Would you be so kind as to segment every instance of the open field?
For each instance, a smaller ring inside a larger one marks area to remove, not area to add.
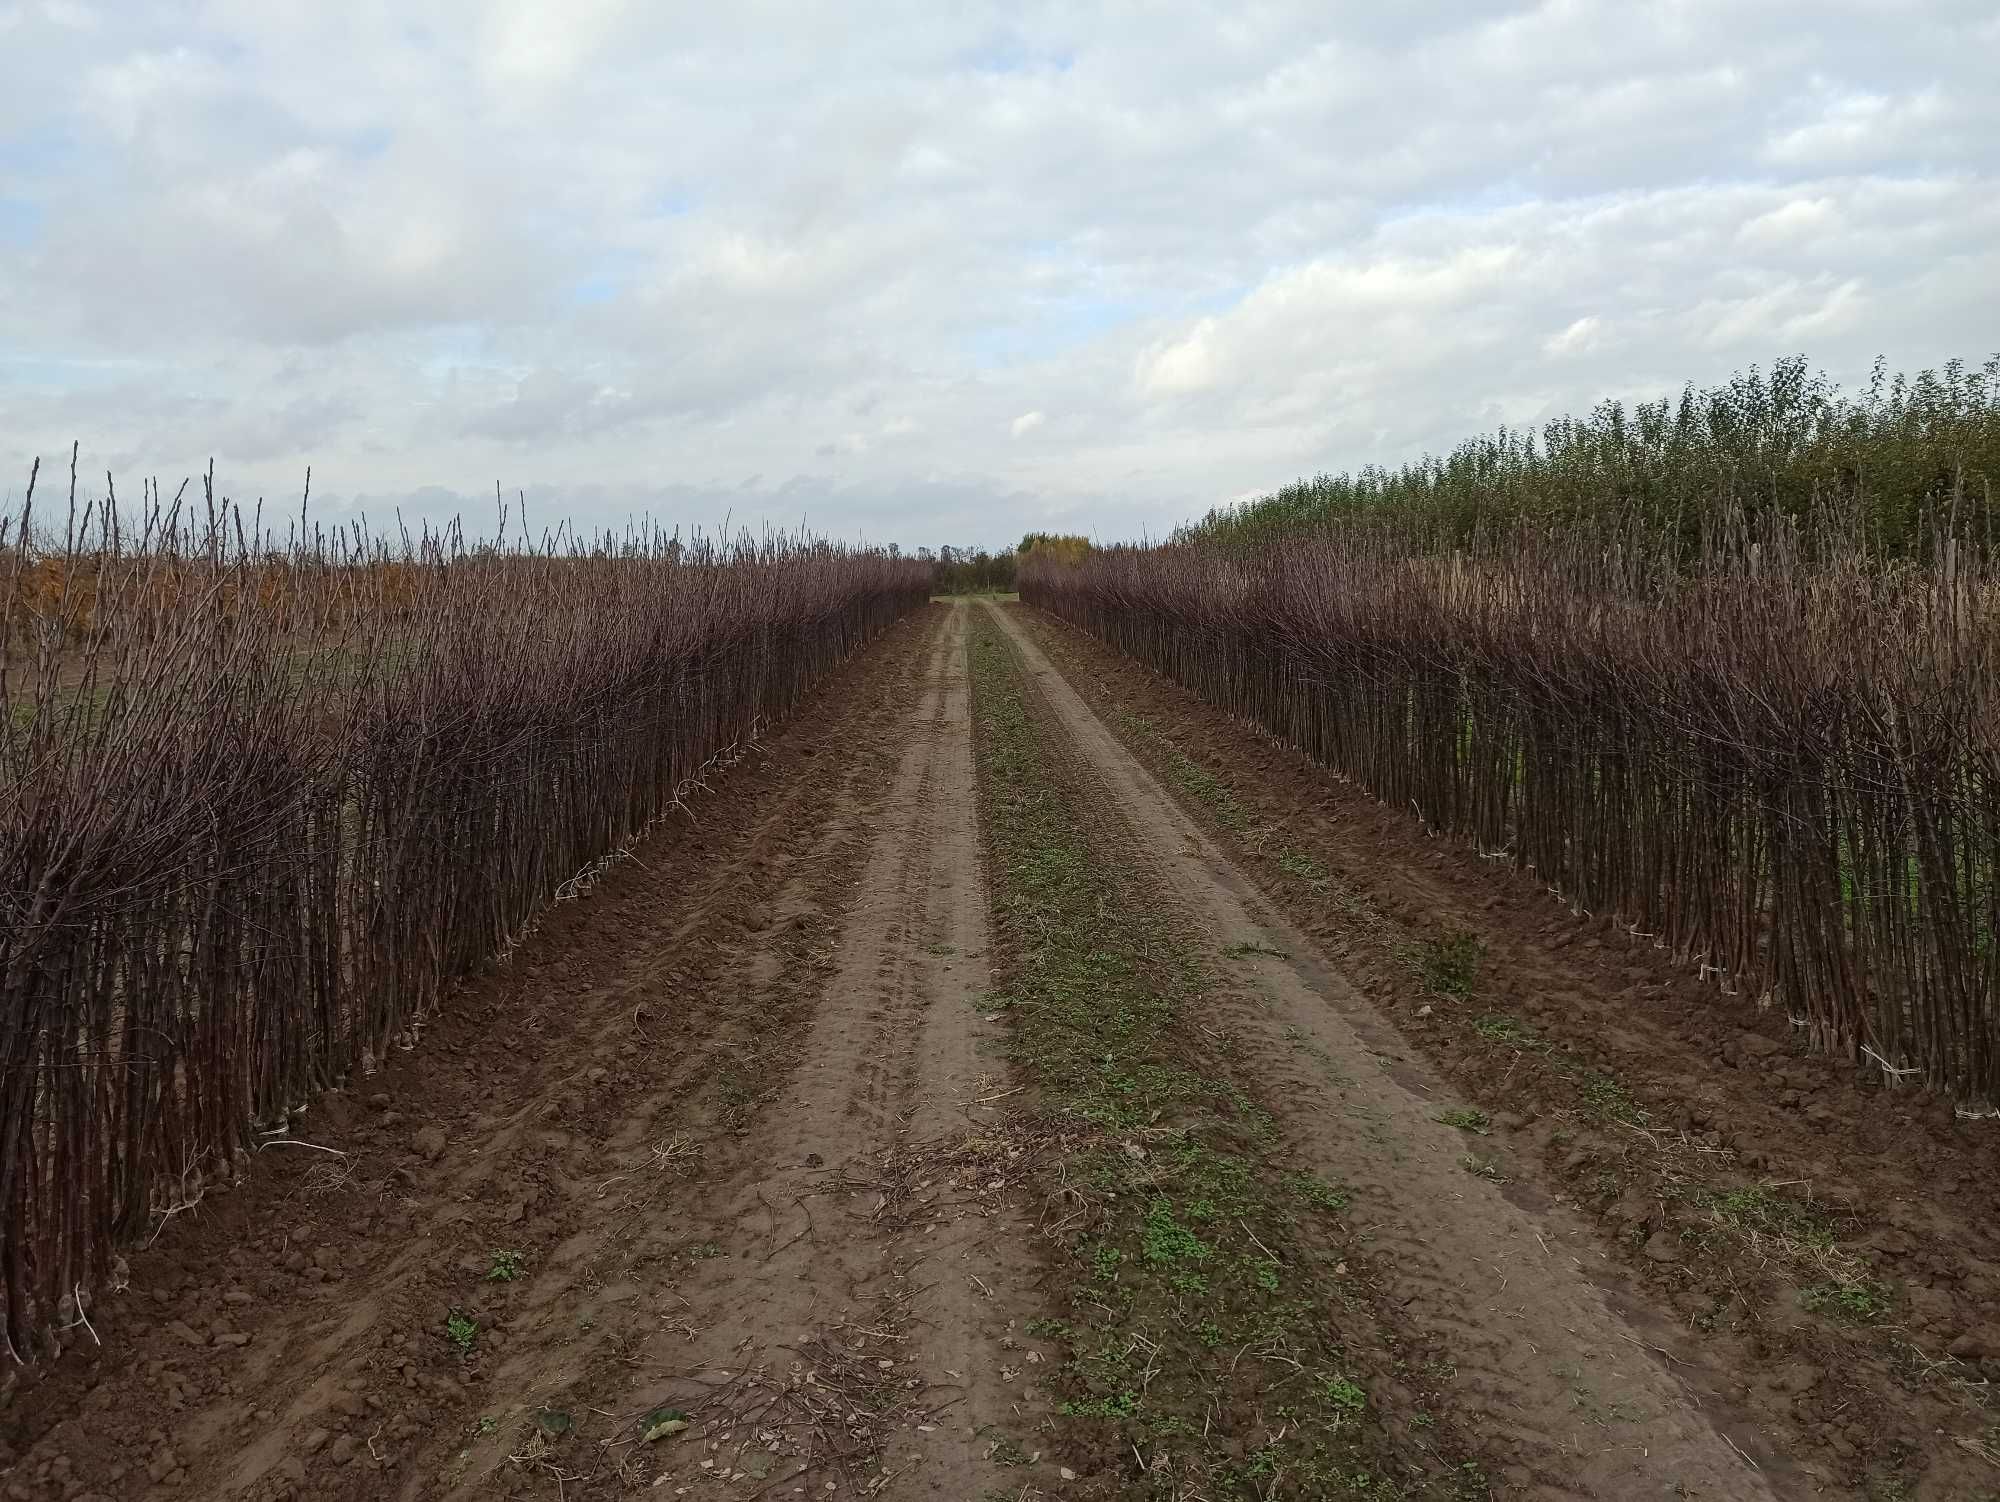
[[[645,846],[444,998],[419,1042],[309,1107],[287,1139],[137,1245],[62,1357],[9,1386],[0,1433],[9,1496],[320,1498],[526,1496],[1229,1497],[1979,1497],[1996,1490],[1994,1153],[1988,1128],[1905,1091],[1861,1090],[1779,1026],[1752,1024],[1641,941],[1586,921],[1121,656],[1026,606],[974,600],[924,606],[844,664]]]

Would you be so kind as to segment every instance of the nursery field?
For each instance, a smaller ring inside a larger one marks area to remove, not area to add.
[[[1990,537],[2000,366],[1888,384],[1842,403],[1789,365],[1760,382],[1484,443],[1397,473],[1319,478],[1136,548],[1031,532],[1015,554],[871,552],[800,538],[556,537],[327,534],[180,497],[8,522],[0,573],[0,1494],[10,1499],[806,1497],[1037,1499],[2000,1499],[2000,570]]]
[[[236,1497],[758,1495],[1192,1497],[1980,1496],[1992,1487],[1996,1183],[1991,1136],[1943,1098],[1835,1066],[1780,1015],[1742,1008],[1649,941],[1571,908],[1052,616],[1015,603],[952,601],[906,612],[800,696],[785,722],[712,765],[677,813],[491,964],[451,981],[418,1033],[332,1086],[131,1239],[60,1351],[10,1382],[1,1431],[11,1495]]]

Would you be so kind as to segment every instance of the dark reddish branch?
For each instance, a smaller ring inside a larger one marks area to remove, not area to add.
[[[518,936],[560,882],[660,816],[713,755],[787,714],[813,682],[928,594],[929,567],[792,537],[698,543],[654,533],[511,554],[466,546],[456,528],[400,539],[394,550],[357,534],[296,530],[290,544],[267,549],[205,485],[202,516],[150,495],[137,529],[102,508],[53,546],[38,545],[27,518],[7,528],[12,550],[0,584],[0,1256],[4,1334],[23,1359],[47,1354],[65,1340],[63,1299],[96,1287],[119,1242],[148,1234],[320,1088],[364,1071],[463,974]]]
[[[1985,550],[1939,541],[1939,566],[1883,565],[1860,552],[1852,527],[1772,519],[1719,523],[1691,558],[1674,538],[1630,526],[1558,533],[1525,527],[1451,554],[1389,528],[1333,529],[1261,551],[1188,546],[1100,551],[1078,565],[1024,564],[1021,595],[1353,777],[1385,802],[1535,873],[1574,906],[1622,920],[1751,1005],[1767,998],[1784,1007],[1817,1046],[1978,1104],[2000,1099],[2000,576]]]

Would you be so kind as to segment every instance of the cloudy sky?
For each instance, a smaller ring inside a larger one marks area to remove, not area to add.
[[[1905,369],[2000,350],[2000,12],[1993,0],[1341,5],[1305,3],[667,4],[652,0],[160,0],[0,0],[0,502],[18,501],[30,460],[82,440],[85,472],[175,482],[213,457],[225,492],[294,501],[307,463],[325,511],[491,514],[493,482],[525,490],[537,519],[787,522],[904,545],[1011,541],[1030,526],[1130,537],[1309,472],[1409,457],[1483,428],[1711,380],[1798,351],[1851,385],[1878,352]]]

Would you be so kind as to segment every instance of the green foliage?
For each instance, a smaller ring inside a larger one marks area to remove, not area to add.
[[[1059,1411],[1067,1416],[1121,1420],[1135,1417],[1140,1412],[1141,1400],[1137,1394],[1129,1390],[1122,1390],[1112,1394],[1062,1402]]]
[[[1193,799],[1208,806],[1226,828],[1239,829],[1246,819],[1227,783],[1221,778],[1177,749],[1170,747],[1167,754],[1168,768],[1175,782]]]
[[[1353,1198],[1349,1192],[1305,1173],[1287,1176],[1286,1187],[1299,1196],[1315,1209],[1336,1213],[1346,1208]]]
[[[1172,1200],[1162,1197],[1154,1200],[1148,1209],[1142,1231],[1142,1253],[1146,1261],[1154,1263],[1204,1262],[1212,1255],[1212,1249],[1175,1218]]]
[[[949,595],[1009,593],[1015,589],[1018,558],[1015,553],[943,546],[936,552],[932,588],[934,594]],[[927,550],[919,550],[919,561],[930,561],[932,557]]]
[[[1958,503],[1967,533],[1984,532],[2000,475],[2000,355],[1975,370],[1956,360],[1939,370],[1891,377],[1879,362],[1864,392],[1847,397],[1799,355],[1778,360],[1766,375],[1755,367],[1723,384],[1632,407],[1606,400],[1586,416],[1555,419],[1536,431],[1507,430],[1467,440],[1442,457],[1303,480],[1243,506],[1218,509],[1176,534],[1176,540],[1255,545],[1342,523],[1413,525],[1447,545],[1519,519],[1559,523],[1602,518],[1610,509],[1694,533],[1724,502],[1801,517],[1820,504],[1854,504],[1877,551],[1892,557],[1922,549],[1926,517]]]
[[[1814,1285],[1800,1290],[1799,1304],[1808,1311],[1850,1323],[1871,1324],[1886,1318],[1894,1307],[1893,1297],[1885,1287],[1865,1281]]]
[[[1523,1048],[1539,1048],[1545,1046],[1530,1027],[1513,1017],[1502,1014],[1491,1014],[1477,1017],[1473,1023],[1474,1030],[1489,1040]]]
[[[490,1263],[487,1278],[492,1281],[512,1282],[522,1276],[526,1268],[525,1258],[519,1250],[495,1249],[490,1254]]]
[[[1480,1135],[1486,1135],[1490,1128],[1490,1121],[1485,1113],[1476,1109],[1462,1108],[1444,1111],[1437,1119],[1440,1123]]]
[[[1436,994],[1459,999],[1467,998],[1475,984],[1484,948],[1475,934],[1459,932],[1437,939],[1424,940],[1419,947],[1419,963],[1425,985]]]
[[[1643,1126],[1648,1118],[1646,1111],[1637,1105],[1623,1085],[1611,1077],[1599,1074],[1586,1074],[1581,1081],[1581,1093],[1584,1104],[1597,1116],[1637,1126]]]
[[[1365,1410],[1367,1403],[1365,1390],[1346,1376],[1322,1376],[1317,1383],[1317,1396],[1325,1403],[1345,1416],[1357,1415]]]
[[[1329,879],[1327,872],[1312,857],[1298,852],[1287,851],[1279,854],[1276,859],[1279,869],[1286,874],[1304,882],[1316,890],[1325,887]]]
[[[1080,561],[1090,553],[1092,546],[1088,538],[1078,535],[1063,535],[1029,531],[1023,538],[1016,551],[1018,556],[1056,564],[1073,564]]]
[[[475,1344],[478,1328],[475,1322],[456,1308],[448,1312],[445,1328],[446,1338],[462,1353],[469,1353]]]
[[[1031,1458],[1026,1450],[1016,1441],[1010,1437],[1003,1436],[994,1442],[988,1453],[988,1458],[998,1465],[1010,1467],[1016,1467],[1029,1464]]]

